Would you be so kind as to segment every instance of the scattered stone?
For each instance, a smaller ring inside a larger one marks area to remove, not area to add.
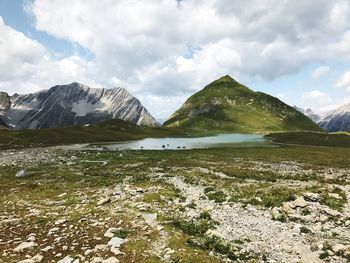
[[[21,170],[17,172],[15,176],[18,178],[24,178],[29,176],[28,172],[24,170]]]
[[[102,261],[102,263],[119,263],[120,262],[117,258],[113,257],[111,257],[107,259]]]
[[[340,212],[333,210],[327,207],[322,209],[324,210],[323,211],[327,214],[333,217],[340,216],[341,214]]]
[[[293,203],[294,202],[287,202],[285,203],[284,203],[282,208],[283,212],[285,212],[287,214],[292,214],[294,213],[294,209],[293,208],[295,207]]]
[[[91,262],[92,263],[101,263],[103,260],[103,258],[99,257],[94,257]]]
[[[303,197],[298,197],[297,199],[293,201],[293,203],[296,207],[300,207],[303,208],[307,206],[307,202],[305,201]]]
[[[27,241],[35,242],[36,240],[36,235],[34,233],[30,234],[27,238]]]
[[[303,196],[305,200],[312,202],[318,202],[320,199],[320,195],[318,193],[306,192],[308,193],[304,193]]]
[[[114,227],[109,228],[105,233],[104,236],[107,237],[111,238],[114,237],[114,234],[118,229]]]
[[[65,218],[64,218],[57,220],[55,223],[55,225],[60,225],[66,223],[68,220]]]
[[[282,214],[277,207],[274,207],[271,211],[271,213],[272,219],[277,220],[281,219],[283,215]]]
[[[108,246],[115,247],[113,248],[118,248],[123,244],[127,242],[126,239],[123,239],[118,237],[114,237],[108,242]]]
[[[44,256],[40,254],[38,254],[33,257],[32,258],[23,260],[18,262],[19,263],[39,263],[43,262],[44,258]]]
[[[110,202],[112,200],[108,197],[106,197],[101,199],[97,202],[97,206],[101,206]]]
[[[94,251],[99,252],[99,251],[103,252],[107,252],[109,249],[110,248],[106,245],[100,244],[101,245],[96,245],[94,249]]]
[[[42,250],[40,251],[47,252],[54,249],[54,247],[50,246],[46,246],[45,248],[41,249]]]
[[[349,248],[347,247],[349,246],[346,246],[342,244],[337,244],[332,247],[332,251],[337,254],[338,253],[342,253]]]
[[[31,250],[33,249],[38,245],[34,242],[23,242],[17,246],[14,250],[14,252],[22,252],[27,250]]]
[[[126,254],[122,252],[118,249],[120,248],[113,247],[112,246],[110,250],[111,252],[112,253],[117,256],[120,255]]]
[[[338,200],[342,199],[342,196],[338,195],[340,194],[334,193],[328,193],[328,196],[332,198],[338,199]]]
[[[57,263],[73,263],[74,260],[75,259],[69,256],[66,256],[66,257],[58,261]]]

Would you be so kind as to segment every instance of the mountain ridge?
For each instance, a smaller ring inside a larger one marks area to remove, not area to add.
[[[336,109],[325,114],[318,124],[323,128],[330,132],[346,131],[350,131],[350,103],[348,103],[336,108]]]
[[[45,90],[34,93],[21,95],[17,94],[11,96],[3,92],[0,97],[0,116],[7,125],[12,128],[17,130],[26,129],[34,129],[64,127],[70,126],[92,124],[111,119],[121,119],[142,126],[155,126],[158,124],[145,107],[133,96],[126,90],[122,88],[105,89],[97,88],[92,88],[76,82],[66,85],[57,85]]]

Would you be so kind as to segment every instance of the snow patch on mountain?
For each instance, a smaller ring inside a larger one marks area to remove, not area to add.
[[[156,126],[157,122],[135,97],[122,88],[105,89],[93,88],[77,83],[73,83],[68,85],[60,85],[36,93],[25,95],[20,95],[16,94],[10,97],[7,93],[0,93],[0,116],[7,126],[15,127],[15,129],[33,129],[63,127],[77,125],[83,125],[96,123],[110,119],[121,119],[142,126]]]
[[[350,103],[348,103],[336,109],[325,114],[318,124],[323,128],[330,132],[345,131],[350,131]]]

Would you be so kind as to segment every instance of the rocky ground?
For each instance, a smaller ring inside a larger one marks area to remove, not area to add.
[[[0,152],[0,262],[57,262],[61,263],[84,262],[264,262],[350,262],[350,188],[349,184],[350,176],[350,150],[325,148],[314,149],[289,147],[278,149],[229,149],[186,151],[79,151],[61,147],[55,148],[16,150]]]

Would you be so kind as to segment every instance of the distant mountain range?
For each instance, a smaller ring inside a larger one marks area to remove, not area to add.
[[[61,85],[55,86],[49,89],[32,94],[24,95],[20,95],[16,94],[11,96],[4,92],[0,92],[0,126],[17,130],[24,129],[34,129],[64,127],[79,125],[79,126],[92,124],[111,119],[121,119],[142,126],[156,126],[157,122],[140,102],[123,88],[104,89],[92,88],[86,86],[78,83],[74,83],[67,85]]]
[[[278,131],[322,131],[321,127],[329,132],[342,131],[350,131],[350,103],[321,116],[316,114],[310,109],[304,109],[297,106],[291,107],[273,96],[260,92],[256,92],[239,83],[229,76],[225,76],[207,85],[204,89],[189,97],[185,103],[162,125],[169,127],[179,127],[190,132],[200,133],[239,132],[263,133]],[[46,90],[31,94],[10,96],[4,92],[0,92],[0,129],[15,129],[13,130],[51,128],[90,125],[113,119],[119,119],[130,122],[139,126],[158,126],[159,124],[141,103],[125,89],[121,88],[106,89],[92,88],[75,82],[68,85],[58,85]]]
[[[350,131],[350,103],[345,105],[344,105],[337,108],[337,109],[333,110],[321,115],[319,115],[315,113],[310,109],[304,109],[300,107],[296,106],[293,107],[310,118],[322,128],[330,132],[346,131]]]
[[[299,130],[318,131],[322,129],[300,112],[276,98],[261,92],[255,92],[247,87],[239,83],[229,76],[224,76],[210,84],[200,91],[190,97],[186,101],[164,124],[164,126],[173,127],[181,127],[197,133],[214,132],[260,132],[262,133],[274,131],[295,131]]]
[[[350,131],[350,103],[349,103],[338,108],[323,115],[322,119],[317,123],[323,128],[330,132],[345,131]]]
[[[315,113],[309,108],[305,109],[301,107],[299,107],[295,105],[293,107],[297,110],[302,113],[316,123],[318,123],[321,119],[320,115],[319,115]]]

